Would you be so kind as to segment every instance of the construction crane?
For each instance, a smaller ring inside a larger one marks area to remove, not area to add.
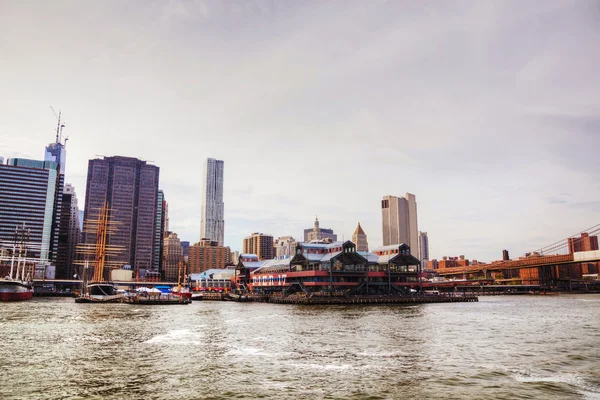
[[[51,105],[50,107],[58,121],[56,131],[56,143],[61,143],[62,137],[62,130],[65,126],[64,122],[61,125],[61,115],[62,111],[61,111],[57,114],[53,107]],[[65,140],[65,146],[68,139],[68,136]]]

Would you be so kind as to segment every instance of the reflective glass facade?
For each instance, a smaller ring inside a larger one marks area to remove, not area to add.
[[[15,158],[9,159],[7,165],[0,165],[0,240],[4,247],[11,247],[15,239],[15,231],[17,226],[21,227],[24,225],[29,231],[29,241],[35,245],[29,250],[31,256],[38,257],[43,261],[55,261],[58,241],[58,229],[62,196],[63,175],[59,175],[59,167],[57,162],[32,160]]]

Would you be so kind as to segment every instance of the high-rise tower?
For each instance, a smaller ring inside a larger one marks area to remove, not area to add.
[[[419,249],[418,224],[416,198],[414,194],[406,193],[406,197],[384,196],[382,202],[382,213],[383,245],[385,246],[405,243],[411,247],[411,254],[419,255]]]
[[[202,205],[201,216],[201,228],[200,239],[207,239],[218,242],[219,247],[224,245],[224,213],[223,190],[224,161],[208,158],[204,164]]]
[[[129,264],[137,271],[141,269],[149,269],[154,266],[156,221],[159,179],[159,168],[138,159],[129,157],[114,156],[90,160],[88,166],[84,219],[95,219],[105,201],[110,211],[110,220],[116,227],[116,231],[109,234],[107,240],[109,245],[122,247],[124,251],[114,260],[108,261]],[[95,234],[90,232],[84,232],[83,242],[87,244],[93,244],[96,240]]]
[[[419,232],[419,258],[421,262],[422,267],[425,269],[429,260],[429,248],[428,237],[427,232]]]
[[[41,262],[56,262],[62,202],[62,180],[59,173],[59,165],[55,162],[14,158],[8,160],[6,164],[0,165],[0,247],[10,248],[14,242],[15,233],[18,228],[24,228],[29,234],[28,242],[33,246],[29,249],[29,256],[33,258],[39,258]]]

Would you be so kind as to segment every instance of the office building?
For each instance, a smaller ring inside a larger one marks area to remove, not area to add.
[[[63,190],[62,197],[62,201],[60,217],[56,263],[56,277],[63,279],[72,279],[77,271],[72,263],[76,260],[76,249],[79,242],[81,234],[79,217],[78,200],[73,186],[67,183]]]
[[[201,239],[208,239],[212,241],[217,241],[219,246],[223,246],[224,242],[224,213],[223,190],[224,161],[208,158],[204,164],[203,183],[202,208],[201,213]]]
[[[188,241],[181,241],[181,243],[183,251],[183,256],[185,261],[187,262],[188,261],[190,242]]]
[[[163,264],[164,280],[171,282],[176,282],[181,274],[183,277],[184,271],[179,267],[183,267],[183,251],[180,240],[177,234],[170,231],[168,235],[164,240],[163,258],[164,256]]]
[[[421,261],[421,265],[423,269],[425,269],[429,260],[429,250],[428,237],[427,232],[419,232],[419,260]]]
[[[243,254],[254,254],[258,256],[259,260],[269,260],[274,258],[273,247],[273,236],[260,233],[256,232],[249,236],[243,239]]]
[[[101,207],[106,203],[110,211],[110,220],[116,228],[116,232],[108,233],[107,241],[110,246],[123,248],[121,254],[110,257],[107,261],[112,264],[119,263],[131,265],[138,275],[141,269],[146,270],[153,268],[155,255],[156,218],[159,181],[159,168],[137,159],[128,157],[116,156],[90,160],[88,166],[84,219],[95,219]],[[94,232],[84,232],[83,242],[87,244],[94,244],[96,239]]]
[[[320,228],[318,217],[316,217],[312,229],[304,229],[304,242],[309,242],[315,240],[331,239],[332,243],[333,242],[337,241],[337,236],[332,229]]]
[[[404,243],[410,246],[412,254],[420,257],[419,246],[417,208],[416,198],[414,194],[406,193],[405,197],[388,196],[384,196],[382,202],[382,214],[383,246],[400,244]]]
[[[297,243],[295,239],[291,236],[282,236],[275,240],[274,245],[274,252],[275,258],[280,259],[284,259],[289,257],[294,256]]]
[[[152,269],[156,272],[162,272],[163,248],[165,235],[166,213],[167,208],[163,190],[158,190],[157,197],[156,210],[154,240],[153,250],[154,252]]]
[[[237,262],[238,264],[240,254],[239,251],[236,250],[231,252],[231,256],[230,258],[232,263],[237,265]]]
[[[79,212],[79,221],[80,239],[79,239],[81,242],[81,236],[83,231],[84,215],[85,214],[83,209],[80,209]]]
[[[62,186],[64,177],[59,173],[59,165],[55,162],[13,158],[0,165],[0,247],[11,248],[15,240],[15,229],[24,227],[29,233],[28,257],[39,258],[41,262],[55,262],[58,248],[58,239],[62,202]]]
[[[367,236],[363,229],[362,228],[359,222],[357,227],[354,232],[352,237],[352,241],[356,246],[356,251],[368,252],[368,245]]]
[[[200,273],[212,269],[222,269],[231,263],[231,252],[229,247],[225,246],[220,246],[217,241],[213,241],[206,239],[204,239],[199,242],[189,247],[188,251],[189,269],[189,273]]]

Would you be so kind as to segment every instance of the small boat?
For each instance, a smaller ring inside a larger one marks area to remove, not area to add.
[[[191,295],[191,300],[194,301],[198,301],[203,299],[203,293],[201,292],[192,292]]]

